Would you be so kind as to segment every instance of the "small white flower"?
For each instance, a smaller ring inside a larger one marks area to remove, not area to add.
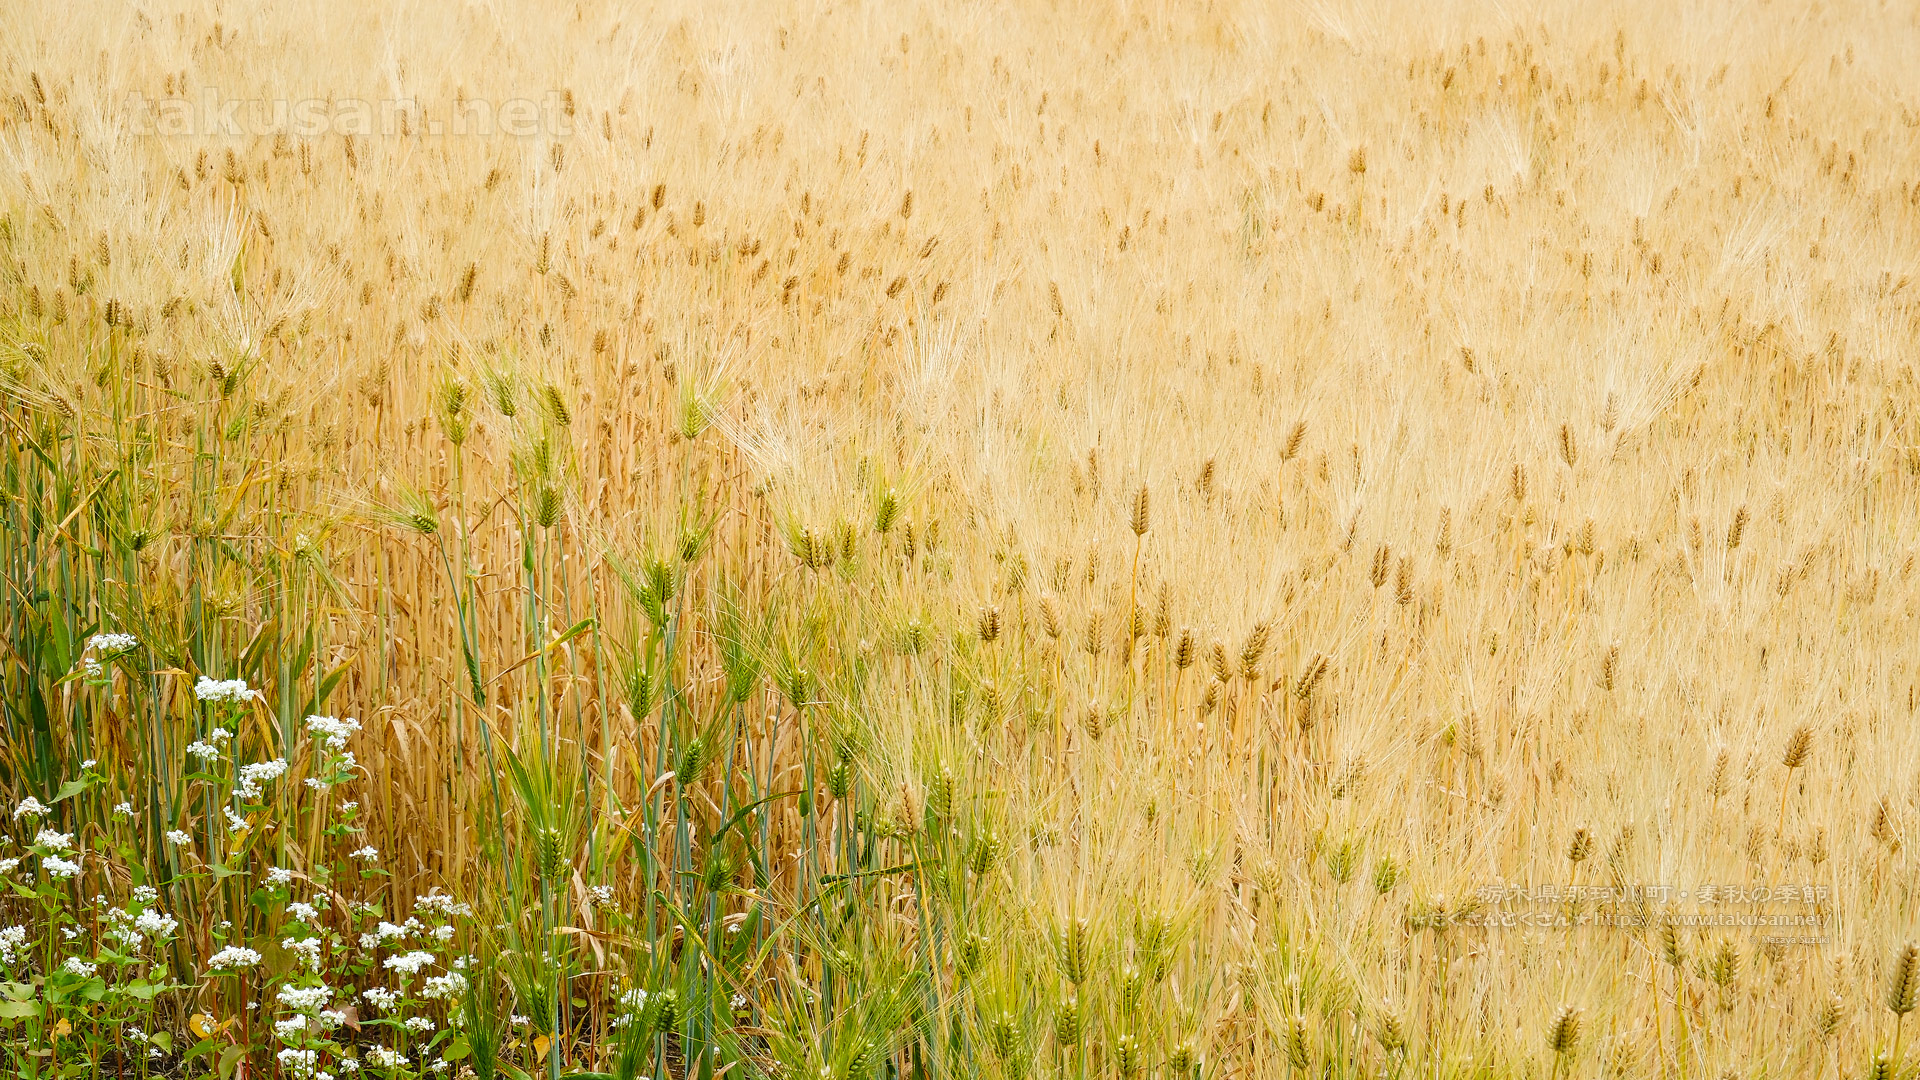
[[[274,867],[269,869],[266,876],[269,883],[275,885],[289,885],[293,880],[293,873],[290,869],[279,867]]]
[[[515,1014],[509,1016],[510,1026],[528,1026],[531,1022],[530,1018],[523,1015]]]
[[[220,750],[208,742],[196,740],[186,748],[186,753],[199,758],[204,762],[211,762],[220,756]]]
[[[86,657],[81,660],[81,668],[84,675],[90,679],[98,679],[104,676],[105,668],[96,658]]]
[[[432,1032],[436,1026],[433,1021],[425,1017],[416,1017],[407,1018],[405,1025],[408,1029],[418,1033],[425,1033]]]
[[[209,958],[208,966],[213,969],[235,969],[250,968],[260,964],[261,954],[254,950],[240,946],[226,946]]]
[[[144,905],[150,905],[158,899],[158,891],[151,885],[138,885],[133,888],[130,895],[133,902]]]
[[[599,885],[588,888],[590,903],[594,906],[604,907],[612,904],[614,897],[613,887],[609,885]]]
[[[165,838],[168,843],[178,846],[191,846],[192,839],[189,833],[182,830],[170,830],[165,833]]]
[[[298,1077],[312,1076],[317,1064],[317,1051],[289,1047],[278,1051],[276,1058],[285,1073]],[[307,1022],[303,1017],[276,1023],[276,1031],[281,1033],[281,1038],[295,1038],[304,1030]]]
[[[81,870],[80,865],[76,862],[63,859],[57,856],[49,855],[42,858],[41,866],[50,876],[58,878],[71,878],[77,876]]]
[[[18,866],[21,860],[16,857],[0,860],[0,875],[11,874]]]
[[[89,771],[95,768],[98,763],[96,759],[87,759],[82,762],[81,767],[83,771]]]
[[[456,932],[456,928],[450,925],[445,925],[434,928],[431,932],[431,936],[439,942],[444,943],[448,942],[452,939]]]
[[[115,817],[124,818],[128,818],[132,816],[134,812],[132,803],[123,801],[115,806],[112,812]]]
[[[64,961],[63,969],[69,973],[84,977],[92,977],[96,970],[96,965],[75,957]]]
[[[302,922],[310,924],[317,924],[317,910],[313,905],[302,902],[293,902],[288,904],[287,910],[290,915]]]
[[[29,796],[18,804],[13,814],[14,819],[17,820],[23,817],[34,818],[43,817],[50,812],[47,806],[41,803],[35,797]]]
[[[139,643],[133,635],[121,633],[104,633],[91,636],[86,647],[90,650],[103,653],[122,653],[136,648]]]
[[[304,1016],[295,1016],[276,1021],[274,1026],[276,1035],[283,1040],[292,1040],[305,1033],[311,1019]],[[285,1061],[285,1050],[282,1054],[283,1065]]]
[[[399,996],[392,990],[381,987],[372,987],[362,991],[362,997],[376,1008],[383,1012],[390,1011],[396,1004]]]
[[[0,930],[0,962],[10,966],[21,956],[27,952],[27,929],[23,926],[13,926]]]
[[[370,845],[351,852],[349,857],[370,863],[376,861],[379,856],[378,849]]]
[[[373,1064],[382,1068],[396,1068],[409,1064],[409,1059],[404,1055],[394,1050],[384,1047],[372,1047],[368,1055]]]

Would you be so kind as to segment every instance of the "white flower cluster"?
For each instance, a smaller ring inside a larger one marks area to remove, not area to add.
[[[192,838],[189,833],[182,830],[170,830],[165,833],[165,838],[168,843],[179,846],[190,846]]]
[[[428,893],[417,898],[415,902],[415,909],[436,912],[449,916],[472,917],[472,907],[465,903],[457,902],[451,897],[441,892],[436,887]]]
[[[16,963],[17,959],[27,953],[27,929],[23,926],[14,926],[0,929],[0,963],[10,966]]]
[[[50,876],[63,879],[76,877],[82,871],[78,861],[70,861],[54,855],[49,855],[42,858],[41,866]]]
[[[186,752],[190,755],[201,758],[203,762],[210,762],[218,758],[221,752],[219,747],[231,738],[231,733],[222,727],[214,727],[207,735],[206,740],[198,740],[188,746]]]
[[[421,995],[423,999],[434,1000],[460,997],[468,988],[468,981],[463,975],[454,972],[445,975],[431,976],[426,979]]]
[[[370,845],[360,848],[349,853],[349,857],[365,862],[371,863],[378,859],[379,855],[378,849]]]
[[[404,954],[389,956],[385,961],[386,967],[403,975],[414,975],[434,963],[435,959],[432,953],[416,950]]]
[[[240,770],[234,793],[244,799],[257,800],[262,793],[262,786],[285,774],[288,769],[288,764],[285,759],[275,759],[270,761],[243,766]]]
[[[642,988],[633,988],[623,993],[618,1001],[625,1012],[612,1019],[611,1026],[616,1029],[622,1028],[636,1021],[645,1007],[649,992]]]
[[[287,907],[288,913],[301,922],[311,925],[316,925],[318,920],[317,910],[313,905],[303,902],[290,902]]]
[[[276,1058],[285,1074],[297,1077],[312,1077],[317,1066],[318,1056],[315,1050],[288,1047],[279,1051]],[[303,1018],[283,1023],[292,1023],[304,1028],[306,1022]],[[282,1038],[291,1038],[300,1034],[297,1030],[290,1033],[283,1033]]]
[[[178,921],[174,918],[158,911],[143,911],[134,920],[134,927],[144,934],[157,938],[164,939],[172,937],[178,928]]]
[[[278,992],[278,999],[284,1005],[299,1012],[316,1013],[331,999],[334,990],[323,984],[309,987],[298,987],[283,985]]]
[[[372,1047],[367,1056],[375,1066],[388,1069],[398,1068],[409,1064],[409,1058],[397,1051],[384,1047]]]
[[[418,924],[413,920],[409,920],[410,925],[397,924],[386,921],[379,922],[374,931],[362,934],[359,940],[362,950],[373,950],[388,942],[404,940],[408,935],[418,929]]]
[[[71,957],[64,962],[63,969],[67,972],[84,978],[93,976],[97,968],[96,964],[85,961],[78,957]]]
[[[74,838],[72,833],[60,833],[50,829],[43,829],[39,831],[34,841],[34,846],[43,846],[58,851],[70,851],[73,847]]]
[[[404,1025],[411,1031],[422,1034],[432,1032],[436,1026],[431,1019],[419,1016],[407,1018]]]
[[[252,949],[241,946],[227,946],[215,953],[208,960],[209,967],[215,969],[233,969],[250,968],[260,964],[261,954]]]
[[[300,957],[307,965],[310,971],[318,973],[322,968],[321,943],[320,938],[311,936],[303,939],[287,938],[281,942],[283,949]]]
[[[362,997],[376,1008],[383,1012],[391,1011],[396,1005],[398,1001],[398,995],[392,990],[381,987],[370,987],[362,992]]]
[[[86,649],[97,652],[112,654],[123,653],[138,647],[139,642],[133,635],[122,633],[105,633],[93,635],[88,641]]]
[[[242,703],[252,700],[262,700],[263,696],[260,691],[249,688],[244,679],[215,680],[203,675],[199,677],[194,688],[195,697],[202,701]]]
[[[333,750],[343,750],[352,735],[362,730],[362,726],[357,719],[314,715],[306,718],[306,726],[315,736],[323,739],[327,747]]]
[[[44,817],[50,812],[48,807],[41,803],[35,797],[29,796],[18,804],[13,814],[13,819],[18,820],[23,817],[32,818]]]

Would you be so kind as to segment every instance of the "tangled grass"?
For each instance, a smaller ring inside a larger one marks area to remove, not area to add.
[[[0,1056],[21,1075],[820,1077],[1897,1076],[1910,1067],[1904,1020],[1920,996],[1913,927],[1920,437],[1913,358],[1920,190],[1912,12],[1867,4],[1543,5],[1525,14],[1442,5],[671,5],[638,13],[497,3],[413,9],[80,4],[0,12],[0,445],[6,899],[0,899]]]

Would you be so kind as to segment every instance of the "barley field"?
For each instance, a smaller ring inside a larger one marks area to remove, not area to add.
[[[0,10],[0,878],[0,1060],[14,1076],[748,1080],[1911,1077],[1920,1064],[1915,825],[1920,819],[1920,385],[1920,11],[1889,3],[680,3],[641,6],[80,0]]]

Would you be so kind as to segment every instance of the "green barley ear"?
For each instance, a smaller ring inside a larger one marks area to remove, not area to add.
[[[1084,1018],[1080,1002],[1077,996],[1069,994],[1056,1013],[1054,1027],[1055,1042],[1062,1048],[1077,1046],[1084,1032]]]
[[[1377,893],[1383,895],[1392,891],[1399,881],[1400,868],[1390,855],[1380,857],[1374,869],[1373,883]]]
[[[563,497],[555,487],[543,485],[537,493],[534,518],[537,524],[544,529],[553,529],[559,522],[563,514]]]
[[[1119,1035],[1114,1041],[1114,1053],[1115,1063],[1122,1077],[1133,1077],[1139,1070],[1142,1063],[1142,1055],[1137,1036],[1131,1033]]]
[[[989,942],[985,935],[975,932],[968,934],[960,940],[956,948],[956,972],[963,981],[981,969]]]
[[[1305,1072],[1312,1068],[1312,1059],[1310,1034],[1304,1017],[1295,1014],[1288,1022],[1286,1044],[1286,1052],[1289,1065],[1296,1071]]]
[[[491,371],[485,377],[485,383],[494,406],[505,418],[512,419],[517,415],[518,407],[516,382],[510,374],[502,371]]]
[[[559,427],[568,427],[572,424],[573,414],[561,390],[557,384],[549,382],[542,387],[543,403],[550,419]]]
[[[449,376],[442,380],[435,397],[436,412],[441,429],[451,443],[456,447],[463,445],[469,433],[471,417],[470,411],[471,389],[464,380]]]
[[[537,870],[542,879],[551,882],[558,880],[566,861],[565,856],[564,838],[558,828],[547,827],[538,830],[536,837],[536,848]]]
[[[890,487],[879,494],[875,501],[875,531],[882,535],[889,534],[899,519],[900,501],[896,490]]]
[[[1092,952],[1091,931],[1089,921],[1085,917],[1071,920],[1060,935],[1058,950],[1058,962],[1062,973],[1076,988],[1084,984],[1091,974]]]
[[[705,394],[690,381],[682,380],[679,389],[679,434],[689,442],[696,441],[711,423],[711,409]]]

